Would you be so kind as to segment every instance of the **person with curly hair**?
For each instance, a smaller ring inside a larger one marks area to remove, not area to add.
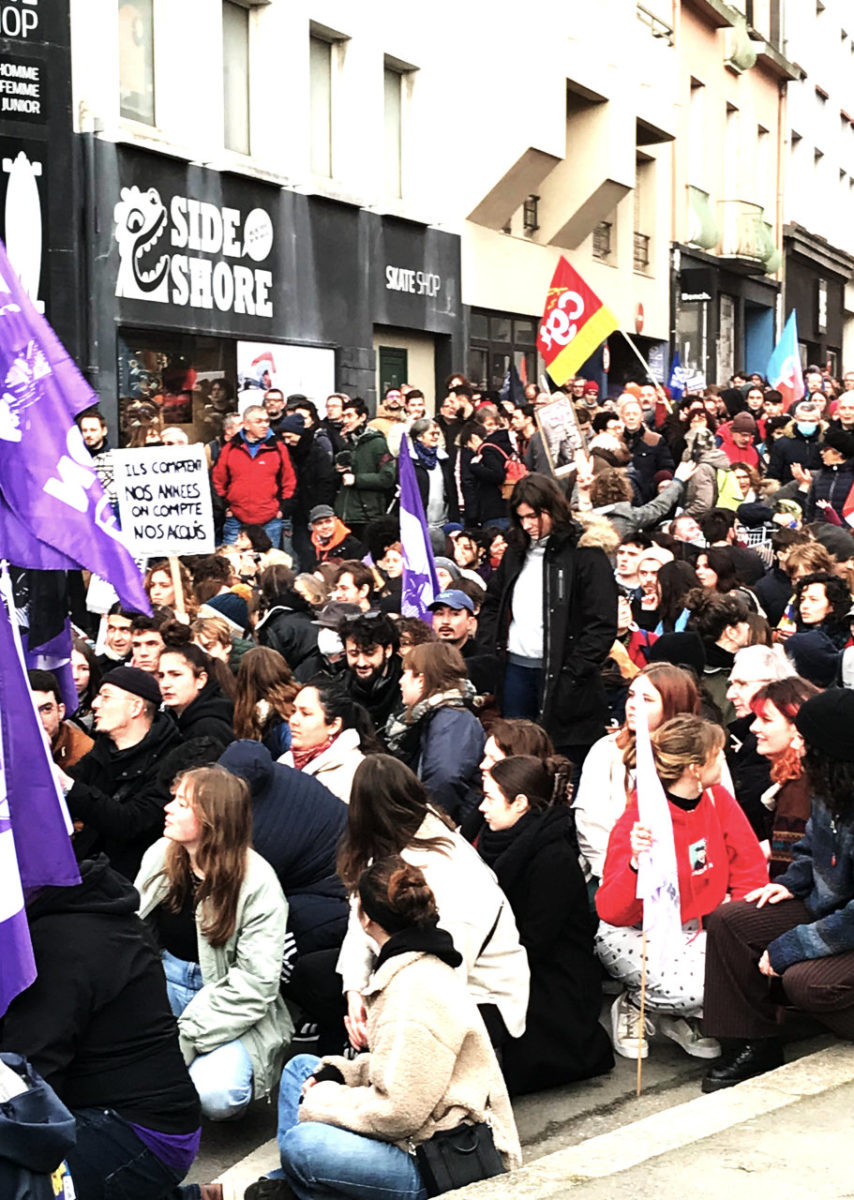
[[[703,676],[703,682],[710,697],[720,712],[722,724],[729,725],[736,717],[735,708],[727,697],[729,678],[734,662],[735,653],[749,643],[748,605],[738,594],[731,592],[723,594],[704,589],[689,591],[684,602],[691,614],[687,623],[687,630],[697,632],[703,643],[706,660]]]
[[[851,637],[848,613],[852,605],[851,595],[844,580],[831,572],[818,571],[803,577],[796,582],[794,603],[798,632],[819,631],[825,634],[840,651],[850,643]]]

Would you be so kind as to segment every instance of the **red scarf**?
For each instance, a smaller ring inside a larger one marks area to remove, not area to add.
[[[319,745],[304,751],[299,751],[294,748],[291,751],[296,769],[302,771],[308,764],[327,750],[332,745],[335,740],[335,736],[328,739]]]

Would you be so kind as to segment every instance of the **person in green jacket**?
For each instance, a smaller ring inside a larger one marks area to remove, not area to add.
[[[273,868],[251,848],[252,814],[249,786],[220,766],[191,769],[178,777],[173,800],[166,807],[165,836],[147,850],[134,885],[140,895],[139,916],[149,921],[159,941],[170,1004],[178,1022],[180,1044],[205,1116],[215,1121],[238,1118],[253,1099],[266,1095],[277,1083],[293,1028],[279,985],[288,907]]]
[[[336,456],[336,467],[340,477],[340,485],[335,504],[335,512],[358,540],[362,541],[365,527],[372,519],[386,512],[394,490],[396,478],[396,465],[383,433],[367,426],[368,410],[363,400],[357,398],[346,401],[343,411],[343,432],[348,448]]]

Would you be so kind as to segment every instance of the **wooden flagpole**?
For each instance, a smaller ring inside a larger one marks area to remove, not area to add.
[[[642,932],[641,965],[640,1012],[639,1025],[636,1085],[636,1097],[641,1096],[642,1084],[642,1068],[643,1060],[641,1052],[645,1034],[645,1002],[647,962],[646,947],[646,929]]]
[[[656,389],[658,396],[669,412],[673,411],[672,404],[664,392],[661,385],[654,376],[649,365],[645,359],[629,334],[622,330],[620,332],[631,348],[638,359],[643,366],[650,381]]]

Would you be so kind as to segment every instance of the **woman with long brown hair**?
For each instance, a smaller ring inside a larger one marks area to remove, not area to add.
[[[237,738],[263,742],[274,758],[278,758],[292,747],[289,720],[294,710],[294,702],[300,688],[293,678],[290,668],[282,655],[267,647],[256,647],[245,653],[238,668],[234,715],[234,731]]]
[[[529,972],[512,914],[492,874],[469,844],[453,828],[448,818],[430,804],[425,788],[411,770],[390,755],[368,755],[355,772],[348,814],[348,830],[339,855],[339,874],[353,896],[361,874],[373,862],[396,854],[421,869],[436,898],[442,926],[450,933],[464,960],[468,988],[479,1008],[495,1045],[522,1033],[527,1005]],[[352,1044],[358,1049],[366,1047],[363,994],[376,956],[357,918],[355,904],[337,965],[347,999],[348,1013],[346,1023]]]
[[[183,621],[191,620],[196,616],[199,606],[190,572],[186,566],[179,561],[178,566],[182,595],[178,596],[169,562],[165,559],[152,563],[145,576],[143,585],[153,608],[163,607],[172,609],[176,616]]]
[[[643,669],[630,684],[626,704],[626,719],[618,731],[607,735],[594,744],[586,758],[573,805],[579,846],[589,868],[589,879],[596,882],[601,878],[611,831],[626,807],[633,784],[633,773],[627,772],[624,762],[625,751],[634,746],[636,713],[640,703],[645,706],[650,732],[679,714],[700,714],[700,696],[694,677],[686,670],[667,663],[653,663]]]
[[[472,808],[471,794],[479,782],[479,768],[484,746],[484,730],[470,706],[471,686],[468,681],[465,662],[459,650],[448,642],[439,641],[416,646],[408,653],[400,682],[403,706],[389,716],[385,731],[385,739],[390,751],[413,770],[427,789],[432,801],[458,821]]]
[[[140,895],[140,916],[150,922],[160,942],[170,1004],[177,1019],[182,1048],[205,1115],[214,1121],[237,1118],[253,1099],[268,1094],[277,1084],[285,1049],[293,1032],[290,1017],[278,990],[288,907],[272,867],[251,848],[252,825],[250,792],[246,783],[219,766],[195,768],[178,776],[172,801],[166,807],[165,836],[146,851],[135,885]]]

